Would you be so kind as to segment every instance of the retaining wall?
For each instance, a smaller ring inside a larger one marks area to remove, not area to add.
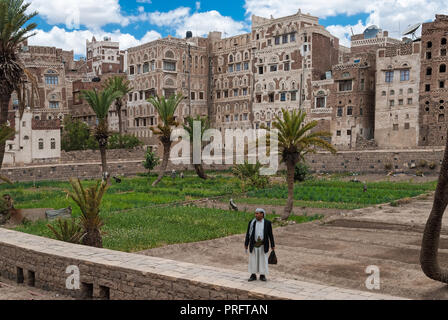
[[[312,154],[307,156],[307,162],[313,172],[327,172],[331,173],[338,172],[381,173],[393,171],[398,172],[415,173],[419,170],[427,174],[437,174],[440,169],[440,165],[443,158],[443,149],[437,149],[431,150],[423,149],[421,150],[389,151],[367,150],[358,152],[342,151],[336,154],[324,153]],[[98,158],[95,162],[80,162],[7,168],[3,168],[0,172],[16,182],[48,180],[67,180],[71,177],[78,177],[84,179],[101,178],[101,165]],[[138,150],[132,151],[120,150],[115,153],[108,153],[108,170],[112,175],[129,176],[147,172],[142,164],[143,158],[139,159],[140,154]],[[193,166],[175,165],[170,162],[167,171],[174,169],[178,172],[189,170],[194,170]],[[229,169],[232,165],[204,165],[204,170],[222,170]],[[91,152],[89,160],[93,159],[100,154]],[[278,169],[286,169],[282,163]],[[424,159],[425,167],[419,165]],[[430,169],[430,164],[435,164],[434,168]],[[153,172],[158,172],[159,168],[157,166]]]
[[[146,256],[71,244],[0,228],[0,276],[34,287],[49,290],[80,299],[218,299],[222,300],[255,299],[286,299],[287,292],[283,298],[280,292],[277,296],[248,291],[254,287],[247,284],[246,275],[234,283],[227,281],[227,285],[219,278],[219,274],[226,274],[226,270]],[[66,272],[68,266],[75,266],[79,269],[80,289],[68,290],[66,285],[67,279],[71,274]]]

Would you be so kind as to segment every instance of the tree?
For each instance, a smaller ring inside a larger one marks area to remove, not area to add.
[[[153,182],[152,186],[156,186],[162,179],[165,173],[167,167],[172,144],[171,139],[172,127],[179,125],[175,120],[174,114],[178,106],[183,99],[183,95],[179,93],[179,94],[170,96],[167,100],[162,96],[150,97],[147,101],[151,103],[157,111],[160,117],[161,121],[158,123],[157,128],[151,128],[152,132],[157,135],[158,135],[163,147],[163,159],[158,178]]]
[[[145,158],[145,162],[144,160],[143,165],[148,171],[149,174],[151,170],[152,170],[159,164],[160,160],[152,150],[148,147],[146,153]]]
[[[122,117],[121,110],[123,103],[123,98],[127,96],[133,89],[130,85],[130,81],[125,78],[121,76],[115,76],[108,79],[106,83],[106,87],[110,87],[114,89],[114,91],[119,92],[120,96],[116,97],[115,102],[116,110],[118,114],[119,128],[119,134],[120,138],[123,134],[122,123]],[[121,138],[120,139],[120,146],[122,146]]]
[[[202,151],[202,138],[205,131],[210,128],[210,124],[207,118],[208,117],[202,118],[198,115],[195,119],[191,117],[190,116],[186,118],[186,123],[182,125],[184,128],[188,133],[190,137],[190,143],[193,144],[194,130],[194,121],[200,121],[201,123],[200,139],[201,143],[201,153]],[[193,164],[195,170],[197,175],[202,179],[206,180],[208,178],[203,168],[202,163],[200,164]],[[191,158],[193,158],[193,153],[191,153]]]
[[[75,202],[79,207],[81,211],[80,223],[84,231],[84,235],[81,242],[85,245],[102,248],[102,244],[101,227],[103,226],[103,222],[99,214],[100,212],[100,207],[102,199],[108,187],[107,184],[107,180],[99,181],[94,185],[87,188],[83,187],[79,179],[70,179],[70,183],[73,189],[73,192],[66,192]]]
[[[120,96],[120,93],[114,90],[114,88],[108,87],[99,92],[95,89],[96,90],[91,90],[83,91],[84,98],[91,107],[94,112],[95,112],[98,122],[94,130],[94,134],[95,138],[98,142],[101,156],[102,166],[102,173],[107,172],[107,166],[106,151],[108,143],[108,139],[110,134],[108,128],[108,123],[107,118],[109,109],[112,103],[116,98]]]
[[[88,142],[90,135],[90,130],[87,124],[82,121],[78,119],[73,119],[69,116],[64,118],[62,138],[61,139],[61,147],[63,151],[86,150],[87,148]]]
[[[448,269],[440,267],[438,259],[438,253],[442,223],[442,219],[448,203],[448,139],[447,142],[440,170],[439,178],[434,197],[433,206],[425,226],[421,245],[420,260],[421,267],[426,276],[434,280],[439,281],[444,283],[448,283]]]
[[[315,153],[317,148],[325,149],[333,153],[338,152],[331,144],[322,138],[331,136],[331,133],[325,132],[311,132],[318,125],[317,121],[312,121],[305,124],[306,113],[301,110],[289,112],[282,108],[282,119],[276,115],[273,125],[278,131],[278,147],[282,162],[285,162],[287,169],[288,198],[281,220],[287,220],[293,209],[294,193],[294,176],[296,164],[300,161],[304,161],[305,155],[309,153]]]
[[[108,142],[108,149],[133,149],[144,144],[143,143],[138,137],[130,134],[125,134],[121,135],[118,133],[114,133],[109,137]]]
[[[30,37],[36,34],[30,32],[38,26],[34,23],[28,22],[37,15],[37,12],[26,13],[30,3],[24,4],[24,0],[0,0],[0,125],[6,124],[8,116],[8,109],[11,96],[14,91],[20,91],[22,80],[25,74],[24,67],[20,62],[16,54],[19,46]],[[0,169],[2,165],[5,151],[5,142],[0,144]],[[20,100],[21,95],[18,95]]]

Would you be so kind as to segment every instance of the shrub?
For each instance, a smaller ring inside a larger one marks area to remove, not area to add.
[[[416,176],[423,176],[423,171],[421,170],[417,170],[416,172]]]
[[[145,157],[145,161],[143,162],[143,166],[148,170],[148,174],[159,164],[160,160],[153,151],[149,148],[148,147],[146,153]]]
[[[425,160],[419,160],[418,163],[418,167],[423,168],[425,168],[427,164],[427,161]]]
[[[430,164],[429,162],[429,168],[432,170],[434,170],[436,167],[437,166],[435,162],[431,162]]]
[[[294,181],[297,181],[302,182],[308,179],[310,175],[310,170],[309,166],[306,163],[300,162],[296,164],[294,176]]]
[[[392,169],[392,164],[390,163],[386,163],[384,166],[385,170],[389,170],[388,171]]]
[[[232,173],[240,179],[241,183],[241,188],[244,192],[246,190],[246,186],[252,186],[258,189],[263,189],[267,187],[269,183],[269,178],[266,176],[262,176],[259,172],[262,166],[258,160],[256,164],[249,164],[247,160],[245,163],[237,165],[232,168]]]
[[[82,228],[75,219],[70,220],[58,218],[54,227],[49,224],[47,226],[52,232],[55,236],[57,240],[71,243],[80,244],[81,241],[85,233],[83,232]]]
[[[118,133],[114,133],[109,137],[108,144],[108,149],[118,149],[122,148],[125,149],[132,149],[143,144],[141,140],[138,138],[132,135],[126,134],[120,136],[120,134]]]

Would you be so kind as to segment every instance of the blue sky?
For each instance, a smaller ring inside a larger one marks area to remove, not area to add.
[[[55,46],[68,50],[74,50],[77,57],[85,55],[85,40],[95,35],[98,39],[110,35],[114,41],[120,41],[120,46],[124,49],[170,35],[184,37],[187,30],[193,31],[194,35],[205,36],[210,31],[222,31],[224,36],[230,36],[250,31],[251,23],[250,19],[253,14],[268,18],[271,14],[276,18],[296,13],[299,8],[304,12],[320,17],[320,23],[341,40],[342,45],[349,46],[351,29],[360,34],[368,25],[375,24],[391,33],[395,37],[400,38],[399,32],[411,24],[433,20],[436,13],[448,13],[447,7],[442,0],[360,0],[356,1],[346,0],[290,0],[286,1],[262,0],[192,1],[170,0],[30,0],[32,8],[40,13],[35,19],[38,25],[38,34],[30,40],[31,44]]]

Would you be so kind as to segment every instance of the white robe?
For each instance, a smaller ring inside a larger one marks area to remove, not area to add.
[[[268,274],[268,255],[264,251],[264,244],[258,248],[254,247],[253,252],[249,254],[249,263],[248,270],[250,274],[254,274],[258,273],[267,276]],[[255,239],[257,240],[259,236],[263,240],[264,230],[264,218],[261,222],[255,221]]]

